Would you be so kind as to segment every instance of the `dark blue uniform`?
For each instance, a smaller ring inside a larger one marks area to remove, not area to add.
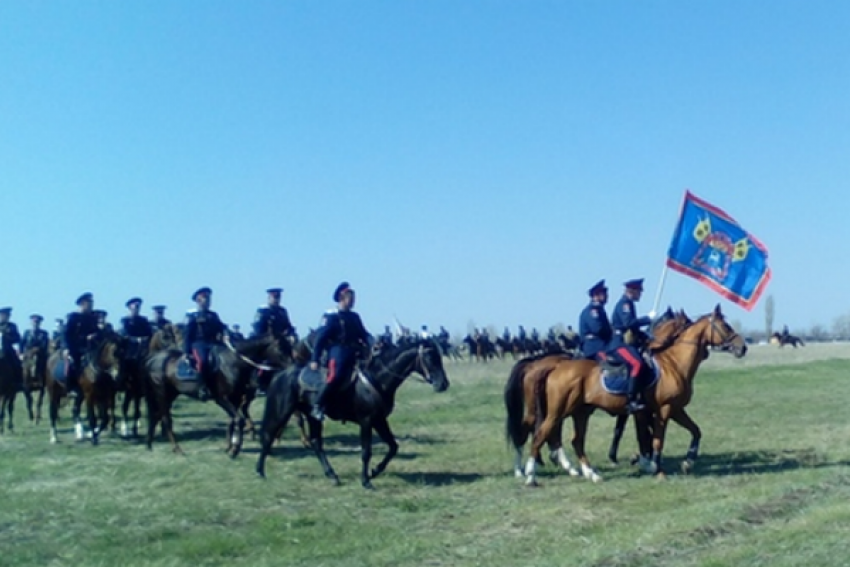
[[[581,313],[579,321],[579,332],[581,343],[581,350],[584,357],[588,359],[596,359],[599,353],[603,353],[608,349],[608,345],[612,337],[612,329],[603,305],[592,301]]]
[[[328,370],[327,383],[331,385],[340,377],[346,378],[351,375],[357,358],[357,354],[364,345],[368,345],[371,337],[364,327],[359,315],[352,311],[343,311],[333,310],[326,313],[318,330],[311,361],[318,363],[324,352],[328,351]]]
[[[291,336],[293,329],[287,310],[280,306],[265,305],[258,308],[253,325],[253,337],[259,337],[270,333],[273,337],[280,338]]]
[[[0,324],[0,351],[3,357],[8,357],[12,356],[16,360],[18,360],[14,345],[20,345],[21,337],[16,324],[11,322]]]
[[[153,334],[153,329],[149,321],[146,317],[139,315],[129,315],[121,318],[120,334],[131,339],[124,357],[128,360],[133,359],[140,359],[147,355],[149,342]]]
[[[194,357],[196,364],[196,369],[203,374],[203,370],[209,359],[209,355],[213,345],[220,343],[222,335],[226,332],[226,327],[221,321],[216,313],[210,310],[203,311],[197,310],[191,310],[187,314],[184,324],[183,337],[183,353],[190,357]]]
[[[68,374],[68,390],[76,393],[78,378],[83,368],[83,356],[87,353],[89,346],[89,337],[99,334],[98,316],[93,312],[82,313],[78,311],[68,314],[61,338],[61,348],[67,351],[72,360]]]
[[[168,325],[171,325],[172,323],[170,320],[164,317],[160,317],[154,319],[150,321],[151,328],[153,333],[154,333]]]
[[[633,300],[624,295],[615,306],[612,318],[612,326],[614,330],[613,340],[609,346],[610,351],[615,357],[619,358],[630,367],[630,376],[635,379],[639,374],[642,367],[642,357],[638,350],[624,341],[623,335],[630,330],[634,333],[639,332],[641,328],[650,324],[651,320],[648,316],[637,317]]]
[[[21,351],[25,352],[31,349],[36,349],[46,351],[48,350],[50,338],[46,330],[40,329],[36,330],[28,329],[24,334],[21,343]]]

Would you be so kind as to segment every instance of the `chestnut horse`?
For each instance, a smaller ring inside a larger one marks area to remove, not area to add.
[[[652,455],[642,446],[640,461],[643,470],[655,472],[663,478],[662,455],[667,422],[672,419],[690,432],[692,439],[684,465],[689,471],[697,457],[701,433],[685,409],[693,394],[693,380],[700,364],[706,358],[709,347],[718,347],[740,358],[745,355],[747,348],[743,339],[726,321],[718,305],[712,312],[683,327],[670,337],[669,346],[657,353],[654,358],[659,372],[658,380],[646,393],[649,409],[653,416],[652,429]],[[532,414],[522,417],[508,414],[508,427],[512,439],[518,439],[520,435],[513,435],[513,430],[530,422],[536,424],[535,433],[524,474],[528,485],[536,485],[536,465],[540,458],[540,449],[556,428],[560,428],[566,417],[572,417],[574,428],[572,444],[581,465],[581,474],[595,482],[603,479],[592,467],[585,453],[585,437],[590,416],[597,409],[602,409],[612,415],[626,413],[626,397],[609,393],[601,387],[601,366],[595,362],[587,360],[566,360],[557,364],[549,371],[540,376],[535,386]],[[519,456],[523,445],[515,444]],[[567,459],[563,467],[573,470]],[[519,469],[520,460],[515,469],[518,474],[524,473]]]
[[[553,354],[539,354],[520,360],[512,369],[505,391],[505,399],[508,415],[508,420],[506,429],[509,442],[520,448],[524,446],[535,425],[535,386],[541,377],[547,375],[561,361],[574,359],[571,354],[565,352]],[[672,335],[690,322],[683,314],[675,314],[669,307],[653,324],[651,331],[652,338],[648,346],[650,354],[661,350],[667,346]],[[573,476],[580,476],[582,472],[572,466],[564,451],[562,443],[562,427],[556,427],[547,441],[550,449],[550,459],[553,464],[559,465]],[[617,423],[611,451],[615,454],[629,414],[624,413],[617,416]],[[516,453],[516,476],[523,476],[521,448]],[[644,437],[644,443],[649,441]],[[646,424],[642,422],[643,429]]]

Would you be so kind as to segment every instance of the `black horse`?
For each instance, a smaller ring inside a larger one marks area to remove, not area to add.
[[[416,372],[439,393],[449,388],[449,381],[444,370],[439,346],[434,340],[424,340],[403,346],[386,348],[374,354],[352,381],[341,389],[327,405],[326,416],[338,421],[359,423],[360,427],[363,487],[372,489],[371,480],[381,474],[397,452],[398,446],[387,420],[393,409],[396,391],[411,373]],[[297,365],[275,374],[268,392],[261,432],[261,452],[255,469],[261,477],[265,477],[265,463],[273,444],[295,411],[307,416],[310,442],[328,478],[339,484],[339,478],[329,463],[323,448],[322,423],[308,416],[315,393],[299,379],[305,366]],[[373,429],[390,448],[383,460],[370,473],[369,466],[372,454],[372,433]]]

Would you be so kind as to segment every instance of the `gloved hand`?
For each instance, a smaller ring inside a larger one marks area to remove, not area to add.
[[[657,314],[655,310],[651,310],[648,314],[648,316],[649,318],[654,320],[655,319]]]

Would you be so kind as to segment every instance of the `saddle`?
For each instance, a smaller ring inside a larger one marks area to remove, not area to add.
[[[624,362],[614,359],[615,360],[600,362],[600,381],[603,389],[609,393],[617,395],[627,395],[629,389],[631,378],[629,374],[629,367]],[[640,391],[654,386],[657,382],[659,378],[659,370],[654,360],[647,361],[645,356],[644,359],[645,366],[636,379],[638,382],[637,386]]]
[[[328,372],[326,368],[320,366],[318,370],[311,370],[309,366],[305,366],[299,373],[298,378],[298,382],[300,389],[304,392],[316,393],[323,387],[326,382]],[[360,370],[356,369],[349,377],[339,377],[340,383],[336,392],[342,392],[351,386],[354,382]]]

